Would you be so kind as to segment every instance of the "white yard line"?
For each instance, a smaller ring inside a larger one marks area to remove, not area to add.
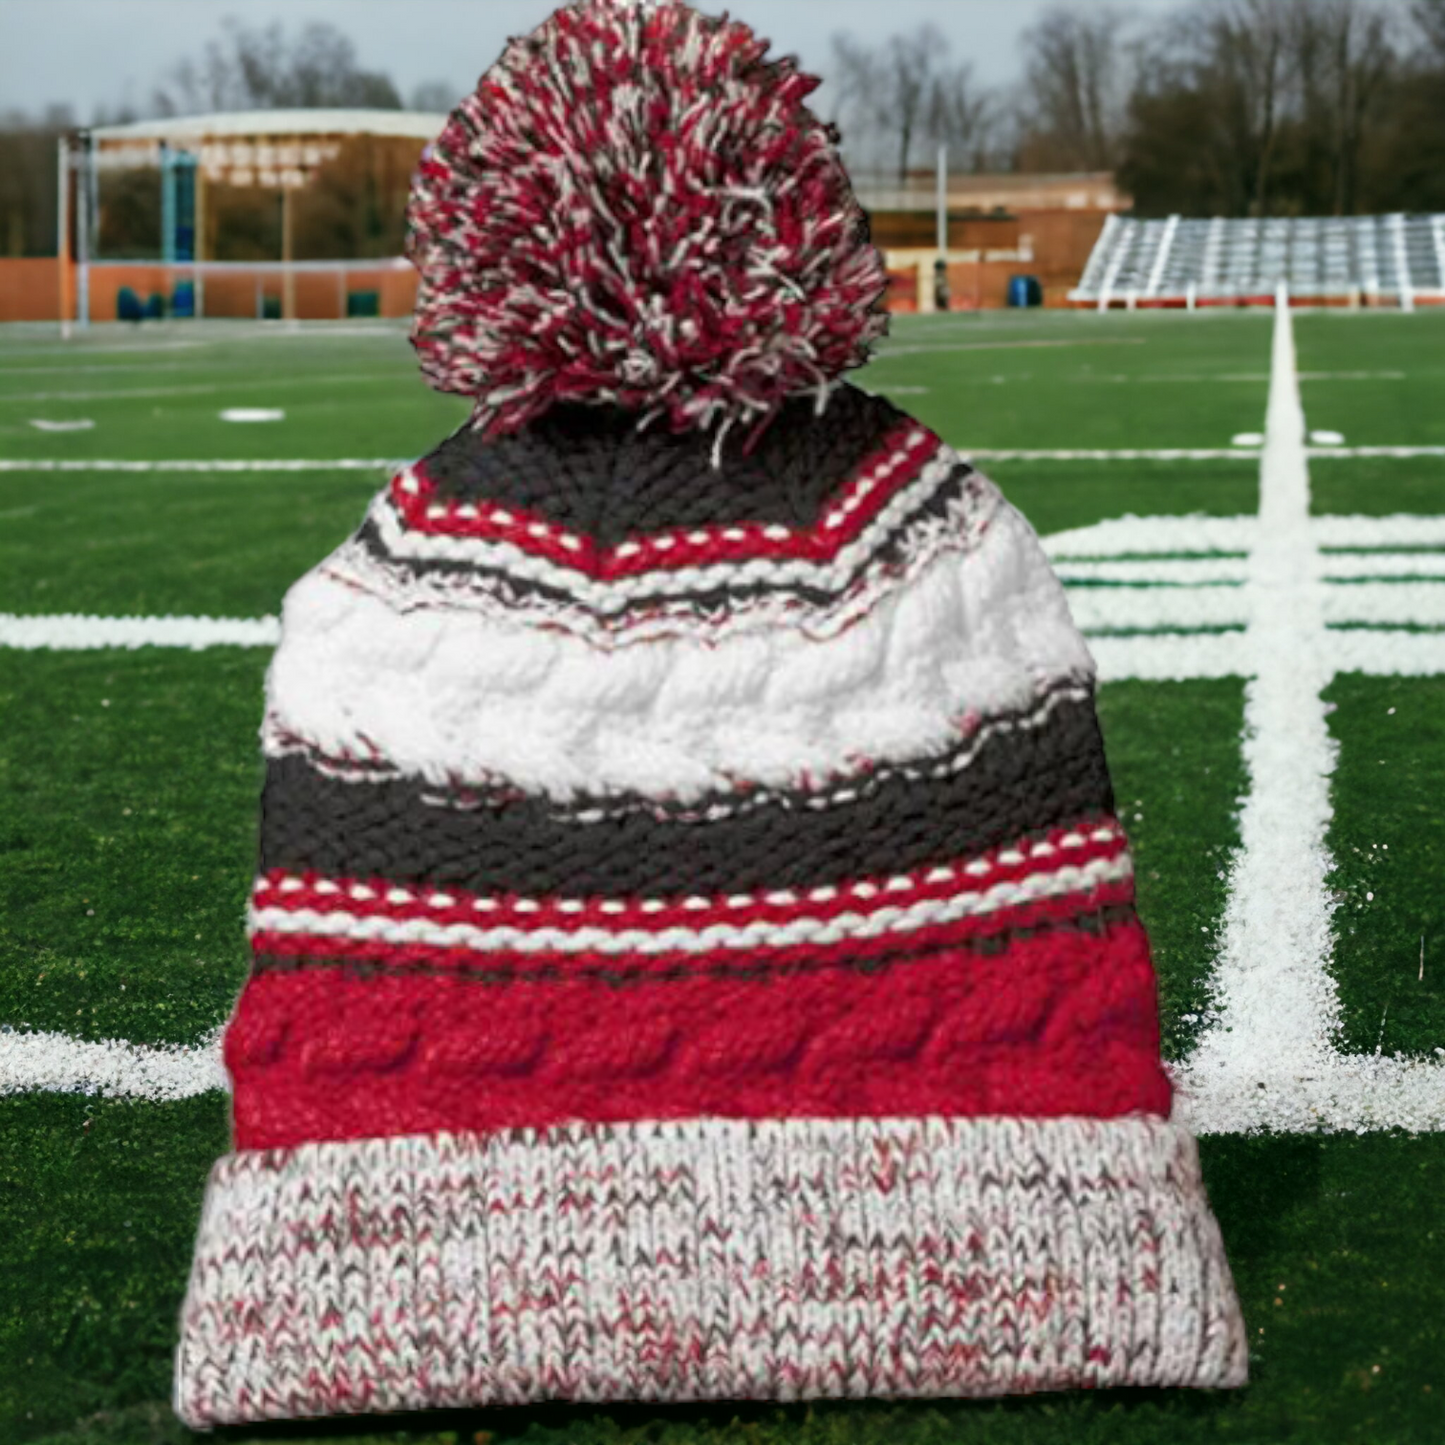
[[[1219,627],[1243,627],[1250,618],[1245,587],[1219,585],[1190,588],[1078,587],[1069,590],[1069,606],[1076,625],[1087,634],[1104,630],[1166,628],[1190,630]]]
[[[229,1087],[221,1059],[219,1028],[194,1045],[146,1046],[119,1040],[87,1041],[52,1032],[21,1032],[0,1028],[0,1095],[29,1091],[82,1093],[114,1098],[177,1100]]]
[[[411,458],[248,458],[152,459],[0,458],[0,472],[116,472],[139,473],[162,472],[221,472],[396,471],[411,464]],[[963,454],[973,461],[1258,461],[1261,453],[1255,448],[1223,447],[1215,448],[1045,449],[971,449]],[[1445,457],[1445,446],[1411,446],[1309,447],[1305,455],[1319,458],[1412,457]],[[915,388],[895,388],[901,393]]]
[[[1253,613],[1244,644],[1249,663],[1243,748],[1251,788],[1240,817],[1241,848],[1234,865],[1215,974],[1210,1022],[1181,1072],[1176,1114],[1198,1132],[1445,1126],[1445,1069],[1430,1061],[1345,1055],[1336,1048],[1340,1025],[1338,990],[1328,968],[1332,953],[1332,906],[1325,883],[1332,863],[1324,842],[1332,814],[1329,784],[1337,756],[1321,694],[1334,674],[1323,603],[1323,559],[1309,515],[1309,475],[1290,310],[1285,303],[1276,309],[1271,380],[1260,482],[1260,526],[1245,586]]]
[[[67,458],[32,459],[0,458],[0,472],[115,472],[138,473],[165,472],[257,472],[368,471],[387,472],[399,470],[411,464],[408,460],[363,458],[301,459],[245,458],[152,460],[98,459],[87,460]]]
[[[1246,558],[1201,556],[1186,558],[1138,558],[1122,560],[1061,560],[1054,569],[1066,586],[1089,582],[1111,585],[1189,587],[1212,584],[1239,584],[1245,580],[1247,565]],[[1441,566],[1445,569],[1445,556],[1441,556]]]
[[[1399,627],[1408,625],[1438,627],[1445,624],[1445,585],[1440,582],[1389,581],[1385,582],[1358,582],[1329,588],[1322,599],[1326,624],[1361,623]]]
[[[0,646],[23,650],[81,650],[154,646],[198,650],[219,646],[274,647],[280,638],[279,622],[277,618],[233,619],[197,617],[103,617],[80,615],[53,615],[25,616],[0,613]]]

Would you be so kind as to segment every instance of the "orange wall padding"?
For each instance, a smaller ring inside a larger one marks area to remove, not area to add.
[[[410,266],[336,272],[295,271],[294,290],[297,318],[306,320],[337,319],[346,316],[346,292],[377,291],[382,317],[405,318],[414,310],[418,277]],[[56,321],[60,320],[59,263],[56,258],[0,258],[0,321]],[[169,274],[160,264],[139,263],[91,267],[89,319],[97,322],[117,320],[117,298],[122,287],[130,287],[144,305],[154,292],[166,296],[168,306],[176,284],[192,275],[183,267]],[[236,271],[206,273],[203,282],[203,309],[206,317],[256,318],[258,291],[281,300],[284,280],[280,273]],[[69,290],[72,318],[78,292],[76,266],[70,265]]]
[[[59,317],[59,264],[56,258],[8,258],[0,258],[0,320],[23,321],[56,321]]]

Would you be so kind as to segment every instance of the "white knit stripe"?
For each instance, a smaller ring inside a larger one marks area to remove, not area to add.
[[[368,514],[388,555],[398,559],[450,561],[507,573],[517,578],[566,593],[574,604],[606,617],[621,612],[641,598],[707,593],[722,588],[803,586],[839,593],[905,520],[947,483],[962,461],[956,453],[944,446],[911,483],[893,496],[861,532],[826,561],[756,558],[745,561],[667,568],[659,567],[631,576],[598,581],[579,568],[563,565],[509,542],[437,535],[410,529],[404,524],[387,490],[374,497]],[[915,525],[927,533],[950,533],[955,541],[978,530],[999,503],[996,488],[975,486],[950,507],[950,520],[944,527],[934,518]]]
[[[265,747],[274,756],[297,737],[326,755],[377,758],[434,784],[502,777],[528,791],[561,798],[618,791],[686,800],[752,783],[779,786],[941,751],[958,739],[957,720],[1029,711],[1052,683],[1091,680],[1093,665],[1037,539],[1017,511],[1002,503],[971,555],[942,557],[909,584],[885,596],[867,616],[839,636],[817,641],[788,628],[727,636],[713,646],[686,636],[606,651],[571,635],[457,610],[399,612],[317,570],[286,595],[282,639],[268,671]]]
[[[1053,688],[1026,713],[985,719],[969,734],[970,743],[937,759],[923,758],[869,769],[866,780],[897,776],[913,782],[944,780],[971,767],[982,750],[995,739],[1044,727],[1060,705],[1091,701],[1094,689],[1084,685]],[[362,766],[357,760],[336,759],[315,753],[302,744],[277,740],[271,757],[302,756],[319,773],[338,780],[359,783],[393,780],[402,776],[395,768]],[[756,788],[690,808],[668,812],[667,816],[683,822],[709,823],[742,816],[779,803],[776,791]],[[812,791],[789,791],[786,805],[819,812],[858,801],[860,780]],[[568,814],[568,820],[582,826],[598,824],[637,810],[634,802],[579,808]],[[453,800],[440,790],[435,794],[423,794],[423,800],[443,807]],[[958,728],[966,731],[968,719],[959,718]]]
[[[202,1427],[322,1413],[497,1405],[561,1397],[593,1401],[968,1395],[1108,1384],[1231,1386],[1246,1381],[1248,1340],[1190,1135],[1161,1119],[898,1119],[707,1119],[312,1144],[229,1155],[212,1171],[181,1321],[175,1404],[185,1422]],[[368,1395],[347,1397],[341,1378],[363,1365]],[[416,1365],[441,1356],[434,1375]]]
[[[1067,865],[944,898],[842,913],[831,917],[797,917],[783,923],[760,919],[743,925],[712,923],[697,929],[673,926],[658,930],[638,928],[612,930],[592,925],[576,928],[507,926],[486,928],[464,923],[441,924],[425,918],[401,919],[336,910],[250,908],[247,923],[253,932],[476,951],[480,953],[569,953],[617,956],[786,948],[799,945],[822,946],[907,933],[977,917],[1040,900],[1088,893],[1101,885],[1122,882],[1132,876],[1132,863],[1127,852],[1075,866]]]

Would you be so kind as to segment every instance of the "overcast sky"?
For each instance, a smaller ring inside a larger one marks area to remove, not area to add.
[[[145,105],[154,87],[178,60],[199,53],[227,14],[259,26],[277,18],[292,32],[311,19],[328,21],[353,37],[363,67],[388,73],[404,97],[421,81],[445,81],[460,98],[498,55],[508,35],[533,29],[554,6],[547,0],[0,0],[0,108],[34,112],[53,102],[69,103],[82,123],[90,121],[97,106]],[[949,36],[955,57],[972,59],[977,79],[994,86],[1018,78],[1017,41],[1022,30],[1058,0],[717,0],[699,7],[713,12],[727,8],[773,42],[774,51],[796,53],[807,69],[826,71],[832,34],[843,29],[874,43],[931,19]],[[1128,7],[1146,18],[1176,8],[1183,0],[1133,0]],[[1080,8],[1098,5],[1102,0],[1064,0]]]

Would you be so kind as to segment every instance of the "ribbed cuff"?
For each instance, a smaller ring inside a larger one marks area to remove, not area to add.
[[[1080,1386],[1239,1386],[1247,1379],[1244,1327],[1189,1133],[1158,1118],[702,1120],[324,1143],[225,1156],[210,1177],[177,1350],[175,1410],[192,1427],[320,1415],[533,1402],[994,1395]]]

